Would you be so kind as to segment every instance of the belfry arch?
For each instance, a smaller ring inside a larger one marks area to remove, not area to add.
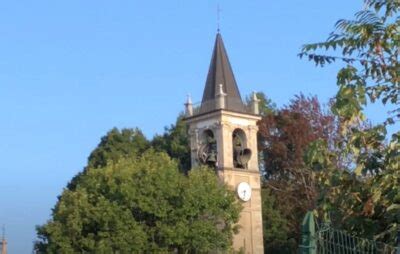
[[[233,131],[232,136],[232,152],[233,164],[234,168],[246,169],[248,168],[247,164],[251,157],[252,153],[251,149],[248,148],[248,146],[246,134],[242,129],[238,128],[237,128]]]
[[[197,156],[200,163],[200,164],[207,165],[211,167],[216,167],[217,161],[217,144],[214,133],[211,129],[206,129],[201,132],[200,138],[198,152]]]

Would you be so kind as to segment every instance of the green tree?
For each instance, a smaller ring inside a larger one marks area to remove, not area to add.
[[[351,170],[338,169],[332,162],[336,155],[327,150],[326,143],[319,141],[313,143],[306,155],[310,167],[315,169],[316,172],[315,177],[319,187],[319,200],[317,208],[322,219],[331,221],[336,228],[343,228],[360,236],[372,239],[376,239],[393,245],[396,238],[396,231],[399,230],[400,187],[399,182],[400,172],[399,167],[400,157],[399,153],[400,149],[400,142],[396,142],[394,146],[386,146],[383,153],[386,166],[383,171],[373,175],[360,175]]]
[[[102,137],[100,142],[97,147],[93,150],[89,156],[87,166],[79,173],[71,179],[67,186],[68,189],[74,189],[78,183],[83,174],[84,176],[88,168],[97,168],[106,166],[109,163],[115,163],[122,159],[127,158],[133,158],[138,156],[148,149],[150,147],[150,143],[143,134],[141,130],[137,128],[131,129],[126,128],[121,130],[113,127],[106,135]]]
[[[124,129],[120,130],[116,128],[111,129],[105,136],[101,138],[101,141],[96,148],[90,155],[88,159],[88,166],[94,168],[107,166],[106,165],[111,162],[116,162],[122,158],[134,157],[142,153],[150,147],[150,143],[143,134],[142,131],[137,128],[133,129]]]
[[[270,114],[274,114],[272,113],[276,112],[277,108],[276,104],[269,98],[266,96],[264,92],[257,92],[256,95],[259,100],[259,109],[260,115],[264,116]],[[252,98],[252,95],[246,96],[245,101],[247,105],[251,105]]]
[[[348,20],[344,19],[340,20],[336,23],[336,29],[330,36],[326,42],[310,44],[305,45],[302,52],[300,53],[300,57],[306,56],[318,65],[323,66],[338,60],[344,62],[348,65],[339,71],[338,76],[338,82],[339,90],[335,107],[339,114],[347,120],[356,120],[361,116],[363,107],[367,102],[367,96],[372,103],[380,99],[383,104],[389,103],[397,107],[392,113],[397,113],[396,117],[400,117],[400,95],[400,65],[399,61],[400,43],[400,18],[398,14],[400,7],[400,2],[397,0],[364,0],[364,9],[356,14],[354,20]],[[318,50],[329,50],[338,51],[340,48],[340,54],[335,56],[319,53]],[[389,118],[387,123],[393,123],[393,118]]]
[[[205,168],[194,169],[186,176],[179,172],[177,163],[164,153],[158,153],[150,149],[141,156],[123,159],[100,168],[88,168],[86,172],[77,183],[76,188],[72,190],[66,189],[60,197],[53,211],[51,220],[36,229],[39,239],[35,245],[35,249],[40,253],[123,253],[154,252],[206,253],[213,250],[226,251],[230,249],[233,234],[236,229],[234,225],[239,219],[240,205],[235,200],[234,194],[224,185],[220,182],[214,172]]]
[[[191,162],[190,147],[188,136],[188,128],[186,124],[183,120],[183,114],[180,114],[177,119],[175,125],[171,125],[170,127],[166,127],[163,135],[156,135],[151,142],[152,147],[157,151],[163,151],[169,154],[170,157],[178,160],[179,164],[179,167],[182,172],[186,172],[190,170],[191,166]]]
[[[271,191],[270,189],[266,188],[262,188],[262,205],[263,227],[263,234],[265,253],[272,253],[279,254],[292,253],[297,247],[296,241],[292,238],[289,233],[290,231],[288,226],[289,224],[285,216],[281,213],[280,208],[278,204],[279,201]]]
[[[326,186],[320,208],[326,213],[330,213],[337,224],[362,236],[371,237],[393,244],[400,220],[400,191],[399,187],[400,163],[400,131],[393,133],[389,141],[385,142],[387,124],[393,124],[400,119],[400,66],[399,62],[400,42],[400,2],[396,0],[365,0],[364,9],[356,14],[354,20],[339,20],[336,25],[336,29],[331,35],[326,42],[305,45],[300,55],[307,57],[318,65],[323,66],[338,60],[342,61],[347,65],[338,72],[337,83],[339,90],[332,108],[342,122],[341,131],[342,139],[336,145],[344,155],[352,159],[352,167],[348,170],[338,170],[333,167],[320,176]],[[388,115],[386,121],[379,125],[364,129],[355,128],[365,117],[363,112],[366,104],[380,101],[394,108]],[[322,153],[324,147],[320,143],[313,148],[319,151],[310,151],[310,165],[330,168],[328,152]],[[325,50],[330,53],[320,53]],[[338,55],[331,55],[338,51]]]

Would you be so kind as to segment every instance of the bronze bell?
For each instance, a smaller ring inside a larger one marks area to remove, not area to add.
[[[211,150],[209,156],[208,154],[207,162],[215,163],[217,160],[217,156],[214,150]]]

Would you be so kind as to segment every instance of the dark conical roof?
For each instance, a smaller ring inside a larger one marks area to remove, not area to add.
[[[207,78],[205,88],[203,93],[202,104],[208,101],[215,100],[219,90],[219,85],[222,84],[224,93],[226,93],[226,97],[228,101],[235,101],[236,103],[242,104],[241,96],[231,67],[227,53],[225,49],[223,41],[220,33],[217,33],[211,61]],[[229,102],[227,108],[225,108],[229,110]]]

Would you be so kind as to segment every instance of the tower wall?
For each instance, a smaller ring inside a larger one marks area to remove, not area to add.
[[[203,132],[210,129],[213,133],[217,146],[217,171],[220,178],[235,192],[239,183],[244,182],[248,183],[252,190],[252,195],[250,200],[246,202],[242,202],[244,208],[241,213],[239,222],[240,228],[239,233],[233,237],[233,246],[236,251],[242,249],[247,253],[263,253],[263,243],[261,197],[260,179],[257,149],[257,133],[258,129],[256,124],[260,117],[241,113],[237,113],[223,110],[219,110],[206,114],[188,119],[191,147],[192,167],[199,165],[198,156],[198,150],[201,144],[201,137]],[[245,135],[246,139],[245,146],[252,151],[251,157],[247,164],[247,168],[235,168],[233,161],[233,132],[239,128]]]

